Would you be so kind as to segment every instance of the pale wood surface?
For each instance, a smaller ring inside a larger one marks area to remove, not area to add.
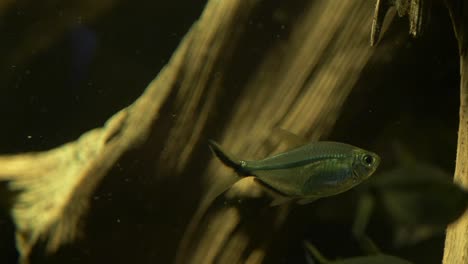
[[[460,103],[458,141],[456,166],[455,170],[454,181],[464,187],[468,188],[468,101],[468,56],[467,52],[468,24],[468,7],[460,1],[454,0],[447,0],[446,3],[449,10],[452,21],[455,34],[458,40],[458,46],[460,54],[460,73],[461,77],[460,86]],[[462,263],[468,263],[468,210],[462,217],[448,227],[446,236],[443,263],[449,264]]]

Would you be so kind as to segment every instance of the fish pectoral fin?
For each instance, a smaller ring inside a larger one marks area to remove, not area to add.
[[[313,202],[317,200],[318,199],[320,198],[316,197],[308,197],[310,198],[305,198],[297,200],[296,203],[302,205],[308,204]]]

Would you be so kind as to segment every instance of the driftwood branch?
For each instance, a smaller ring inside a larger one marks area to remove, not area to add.
[[[457,38],[460,56],[460,73],[461,77],[460,84],[460,103],[458,141],[456,166],[455,170],[454,181],[465,188],[468,188],[468,96],[468,56],[467,52],[468,28],[468,7],[464,1],[451,0],[447,0],[446,3],[449,10],[453,25],[454,30]],[[448,264],[455,263],[468,263],[468,210],[462,217],[448,227],[446,236],[443,262]]]

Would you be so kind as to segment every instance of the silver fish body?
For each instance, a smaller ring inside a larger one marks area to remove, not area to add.
[[[238,174],[255,176],[259,181],[276,191],[286,196],[297,199],[304,203],[323,197],[339,194],[350,189],[366,179],[374,173],[380,162],[380,157],[376,154],[348,144],[343,143],[326,141],[310,143],[286,152],[281,153],[261,160],[250,161],[238,159],[224,151],[215,141],[210,141],[210,147],[218,158],[226,165],[233,168]]]

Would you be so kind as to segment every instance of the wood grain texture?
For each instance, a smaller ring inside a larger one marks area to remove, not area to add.
[[[468,56],[467,52],[468,24],[468,6],[457,0],[447,0],[446,3],[449,10],[453,25],[454,30],[458,41],[458,45],[460,56],[460,73],[461,77],[460,86],[460,103],[458,141],[456,166],[455,170],[454,181],[465,188],[468,188],[468,97]],[[443,261],[444,264],[468,263],[468,210],[465,214],[447,228]]]

